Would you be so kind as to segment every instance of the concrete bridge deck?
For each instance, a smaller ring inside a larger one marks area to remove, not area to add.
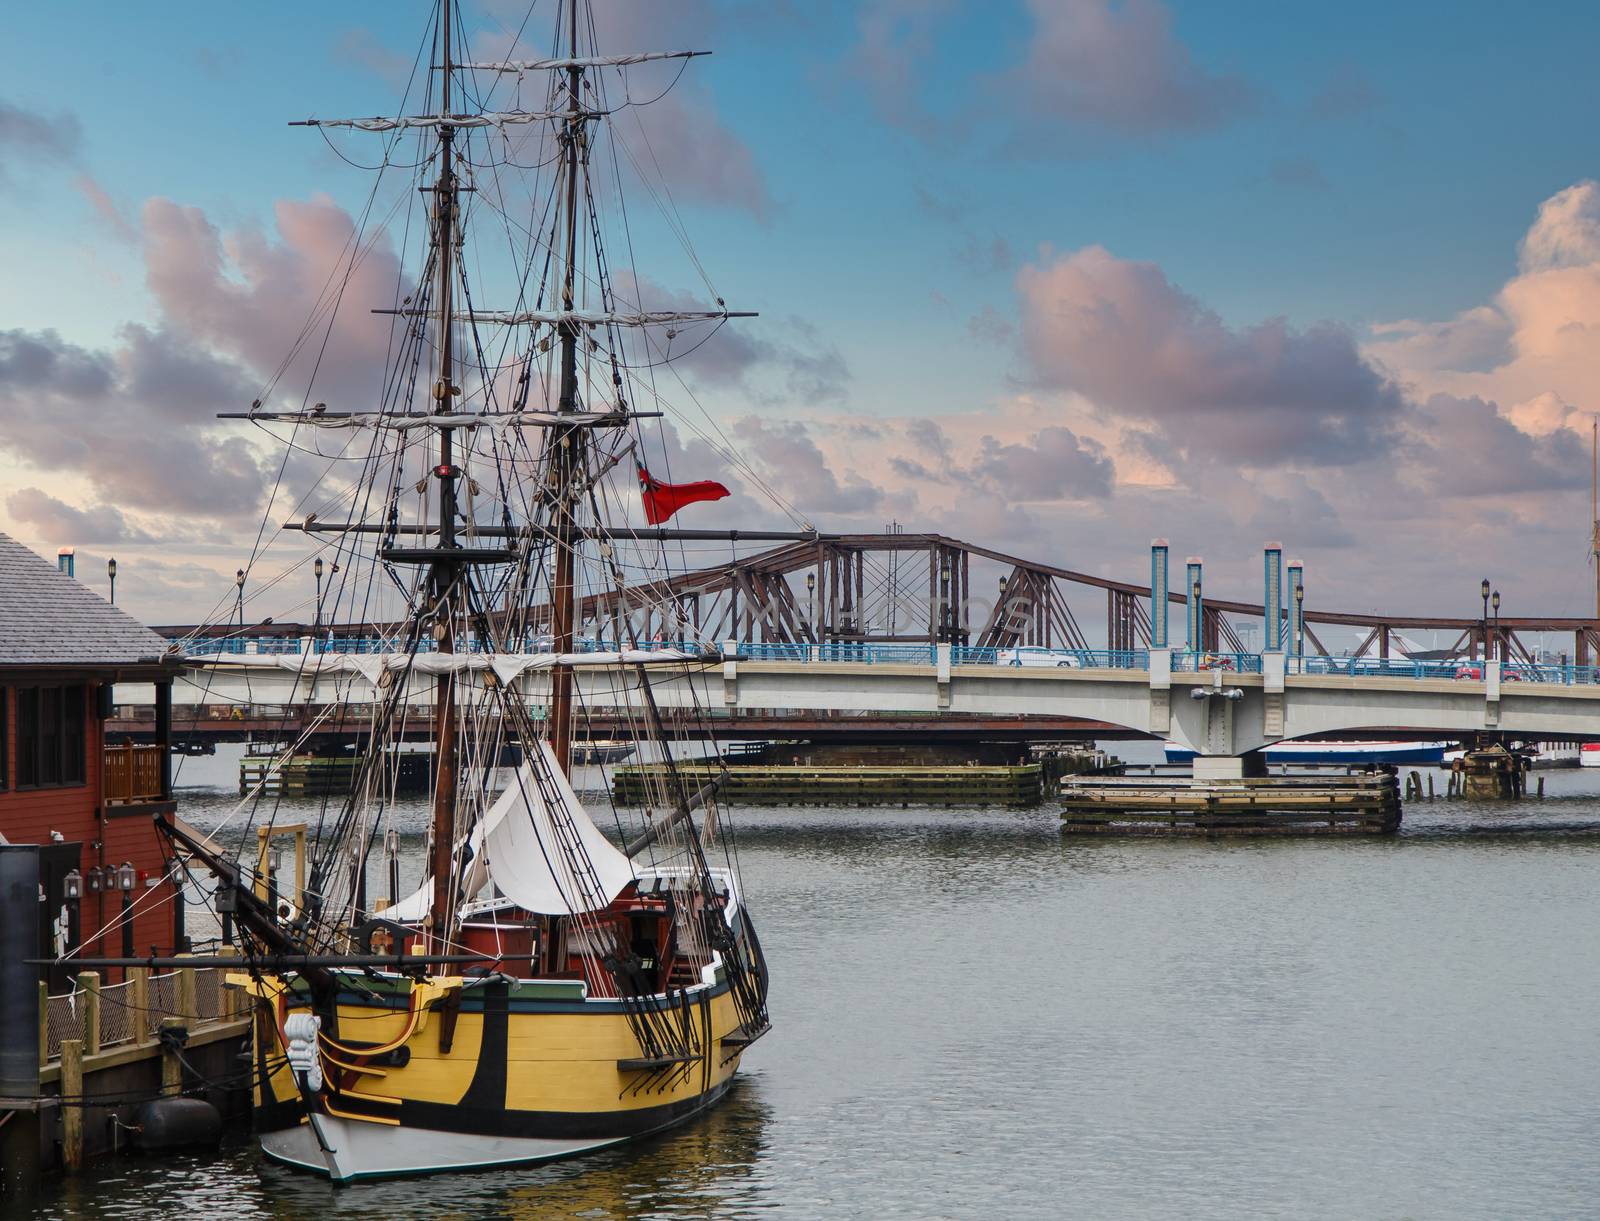
[[[855,646],[743,645],[729,641],[718,656],[670,664],[597,666],[576,670],[582,706],[638,717],[647,680],[661,709],[715,718],[760,711],[772,726],[836,713],[925,718],[1042,718],[1059,724],[1067,720],[1171,739],[1206,757],[1235,757],[1280,740],[1378,729],[1451,737],[1489,730],[1536,738],[1600,739],[1600,677],[1592,667],[1521,665],[1497,661],[1444,664],[1332,658],[1291,658],[1282,653],[1215,655],[1169,650],[987,650],[938,645]],[[174,705],[288,709],[360,707],[376,700],[380,689],[310,652],[197,657],[174,689]],[[522,700],[536,710],[548,702],[548,670],[523,672],[512,681]],[[403,700],[421,713],[431,706],[434,676],[416,675]],[[482,670],[462,674],[469,688],[482,684]]]

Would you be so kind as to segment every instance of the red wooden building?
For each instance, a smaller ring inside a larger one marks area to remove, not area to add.
[[[11,538],[0,533],[0,838],[11,844],[41,844],[41,956],[52,957],[80,945],[83,956],[172,953],[183,948],[168,849],[152,822],[159,812],[172,812],[170,742],[171,682],[179,665],[168,653],[168,642]],[[108,742],[104,730],[115,683],[154,683],[157,714],[156,744],[140,746]]]

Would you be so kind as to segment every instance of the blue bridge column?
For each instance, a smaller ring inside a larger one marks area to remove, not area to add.
[[[1299,661],[1303,656],[1304,617],[1303,602],[1304,577],[1303,562],[1292,558],[1287,569],[1287,587],[1289,622],[1288,629],[1289,636],[1287,644],[1288,652]]]
[[[1166,649],[1169,645],[1169,545],[1167,539],[1153,539],[1151,550],[1151,600],[1150,617],[1151,627],[1150,646],[1154,649]]]
[[[1283,603],[1282,570],[1283,552],[1282,543],[1268,542],[1264,550],[1264,634],[1262,652],[1283,652]]]

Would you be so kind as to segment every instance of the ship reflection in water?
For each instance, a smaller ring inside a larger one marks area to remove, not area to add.
[[[581,1157],[527,1168],[452,1175],[436,1180],[391,1180],[340,1186],[272,1164],[252,1142],[240,1143],[219,1159],[169,1158],[159,1161],[109,1161],[63,1184],[60,1195],[38,1215],[45,1218],[226,1217],[233,1221],[268,1218],[296,1221],[328,1217],[372,1219],[582,1218],[586,1221],[615,1221],[643,1217],[692,1217],[742,1215],[763,1207],[770,1109],[762,1098],[759,1076],[741,1077],[723,1102],[699,1119],[663,1135]]]
[[[300,1219],[330,1216],[372,1218],[583,1218],[587,1221],[639,1218],[739,1214],[759,1206],[768,1109],[762,1100],[759,1080],[740,1078],[724,1101],[697,1120],[658,1137],[581,1157],[530,1167],[454,1175],[440,1181],[403,1180],[339,1186],[259,1160],[259,1190],[276,1217]],[[253,1175],[256,1167],[246,1163],[240,1170]],[[241,1160],[256,1163],[254,1152]]]

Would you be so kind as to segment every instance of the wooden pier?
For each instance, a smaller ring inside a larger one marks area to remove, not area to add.
[[[1401,800],[1396,777],[1385,772],[1350,776],[1285,776],[1200,782],[1188,777],[1075,777],[1062,781],[1062,831],[1074,834],[1166,836],[1356,835],[1385,834],[1398,830],[1401,819]]]
[[[819,766],[780,764],[734,765],[724,769],[702,763],[679,764],[677,770],[690,793],[722,776],[720,798],[743,805],[856,806],[887,805],[996,805],[1018,807],[1037,805],[1041,799],[1043,770],[1038,763],[1003,766],[869,766],[863,765]],[[636,764],[616,768],[613,773],[613,796],[618,805],[646,805],[667,790],[666,769],[660,764]]]
[[[249,1115],[248,1071],[240,1057],[250,1044],[252,1017],[246,997],[225,986],[223,969],[185,968],[162,973],[130,967],[119,982],[107,983],[93,970],[78,974],[67,987],[53,994],[39,984],[37,1092],[31,1097],[0,1097],[0,1127],[7,1156],[41,1169],[75,1169],[96,1156],[126,1148],[138,1132],[132,1118],[141,1100],[184,1095],[206,1098],[224,1118],[241,1119]]]

